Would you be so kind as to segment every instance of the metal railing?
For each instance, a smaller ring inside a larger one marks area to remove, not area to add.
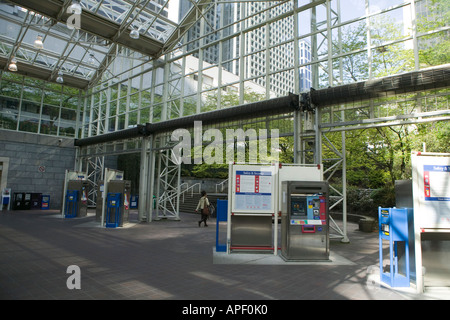
[[[187,193],[190,192],[190,196],[193,197],[195,188],[198,187],[198,193],[202,192],[201,191],[201,183],[197,183],[190,186],[186,183],[184,183],[180,185],[180,197],[182,197],[182,203],[184,203],[185,198],[185,194],[189,194]],[[185,185],[186,187],[186,189],[181,191],[181,187],[182,189]]]
[[[216,193],[220,192],[218,190],[219,188],[221,193],[222,191],[223,192],[226,187],[225,187],[228,183],[228,179],[225,179],[225,180],[215,185],[215,186]]]

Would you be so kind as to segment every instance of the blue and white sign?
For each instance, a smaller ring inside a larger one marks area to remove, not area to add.
[[[261,213],[273,213],[273,199],[274,177],[271,167],[258,167],[253,170],[241,170],[237,167],[234,176],[234,185],[233,183],[234,192],[233,211],[236,212]]]

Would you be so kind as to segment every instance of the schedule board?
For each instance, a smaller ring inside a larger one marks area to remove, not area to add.
[[[275,171],[273,166],[233,165],[232,190],[232,212],[241,213],[273,213],[275,202],[274,198],[275,176]]]
[[[450,228],[450,157],[442,156],[433,156],[417,154],[412,154],[414,208],[415,222],[418,228]]]

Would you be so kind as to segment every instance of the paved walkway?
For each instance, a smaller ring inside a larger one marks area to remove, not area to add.
[[[197,226],[198,215],[181,213],[181,221],[164,220],[132,225],[118,229],[102,229],[92,216],[79,219],[63,219],[57,211],[2,211],[0,215],[0,299],[156,299],[179,300],[252,300],[345,299],[366,300],[446,299],[450,297],[446,290],[417,295],[412,289],[394,290],[378,283],[378,238],[376,233],[365,233],[358,231],[356,224],[348,224],[350,244],[331,241],[331,251],[332,263],[312,264],[297,264],[268,261],[277,257],[261,255],[248,259],[239,254],[233,254],[232,260],[214,251],[216,228],[214,219],[210,219],[208,228]],[[71,274],[67,274],[67,268],[72,265],[79,266],[81,274],[81,289],[68,290],[66,283]],[[225,225],[221,223],[221,232],[225,232]]]

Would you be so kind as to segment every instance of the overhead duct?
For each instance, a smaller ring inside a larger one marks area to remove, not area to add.
[[[280,114],[293,111],[299,108],[299,96],[291,93],[289,96],[251,103],[239,106],[227,108],[179,118],[156,123],[148,123],[146,126],[147,130],[150,134],[166,132],[181,128],[188,128],[193,127],[195,121],[202,121],[203,126],[204,125],[237,119],[253,118],[270,114]]]
[[[310,94],[312,103],[316,106],[325,106],[361,100],[365,100],[405,93],[415,92],[433,89],[445,88],[450,86],[450,64],[445,66],[423,70],[361,82],[353,83],[336,87],[312,90]]]
[[[148,123],[145,125],[139,125],[134,128],[122,130],[106,134],[75,140],[74,145],[80,147],[97,144],[138,137],[153,134],[166,132],[177,129],[193,127],[195,121],[201,121],[204,125],[226,121],[230,121],[234,119],[242,119],[267,115],[270,114],[280,114],[293,111],[299,108],[299,96],[294,94],[289,94],[288,96],[257,102],[247,104],[203,113],[155,123]]]
[[[146,129],[145,125],[138,125],[132,128],[118,131],[106,134],[94,136],[89,138],[77,139],[74,140],[74,145],[79,147],[103,143],[120,140],[127,139],[135,138],[141,136],[146,135]]]

